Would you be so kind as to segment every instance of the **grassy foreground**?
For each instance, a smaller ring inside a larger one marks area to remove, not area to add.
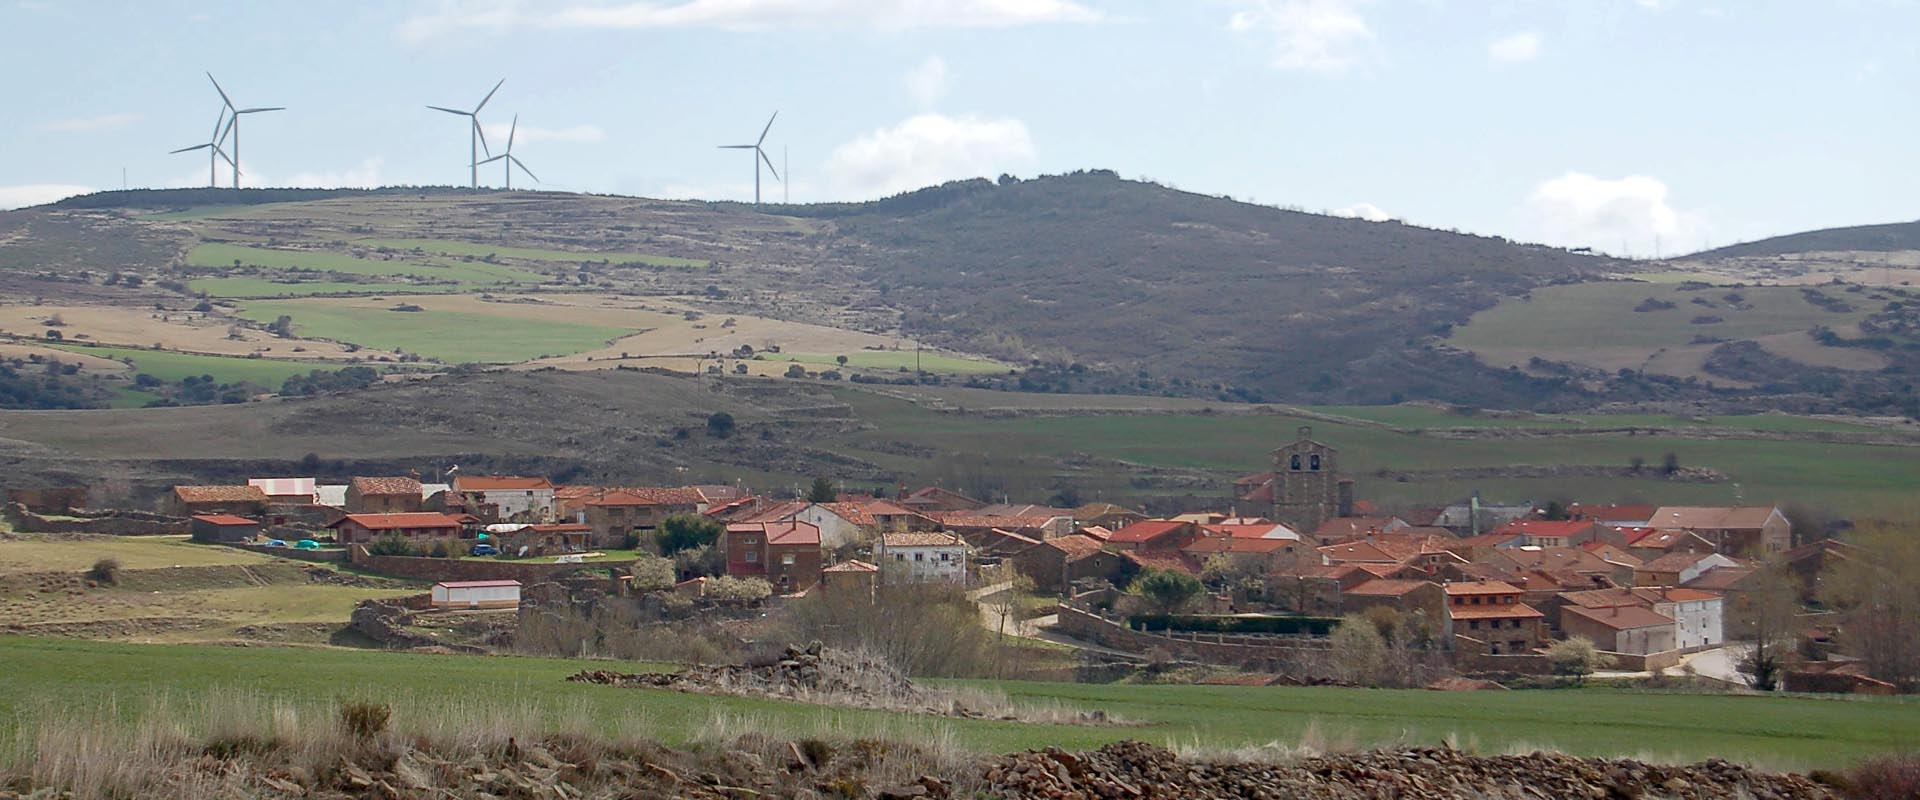
[[[68,705],[92,703],[124,715],[158,702],[190,706],[220,695],[321,706],[341,698],[391,703],[398,723],[459,712],[485,720],[510,713],[521,724],[648,735],[676,744],[723,725],[775,735],[878,735],[938,740],[983,753],[1050,746],[1089,747],[1125,737],[1178,746],[1233,747],[1277,742],[1335,747],[1454,741],[1486,751],[1556,749],[1580,755],[1624,755],[1665,760],[1734,759],[1773,769],[1835,767],[1920,741],[1920,709],[1907,699],[1713,696],[1593,690],[1469,693],[1314,688],[1094,685],[1011,682],[968,682],[1007,693],[1015,702],[1102,709],[1145,726],[1112,728],[962,721],[765,701],[564,683],[563,677],[584,667],[638,669],[643,665],[512,657],[468,657],[339,650],[121,644],[0,637],[0,714],[2,739],[25,733],[14,728],[53,697]]]

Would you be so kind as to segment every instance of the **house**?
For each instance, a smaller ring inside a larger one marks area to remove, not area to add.
[[[542,523],[517,525],[514,529],[493,535],[495,546],[502,553],[526,556],[543,556],[585,552],[591,549],[592,527],[582,523]]]
[[[1201,527],[1198,523],[1169,520],[1143,520],[1114,531],[1104,546],[1113,551],[1175,551],[1200,537]]]
[[[1452,633],[1456,636],[1483,642],[1489,654],[1517,654],[1529,652],[1540,646],[1543,639],[1541,624],[1544,613],[1521,601],[1522,589],[1500,581],[1450,582],[1443,587],[1446,598],[1445,606]]]
[[[1377,578],[1360,583],[1340,591],[1342,613],[1357,613],[1376,606],[1389,607],[1404,614],[1427,613],[1437,620],[1445,604],[1445,592],[1440,584],[1426,580]]]
[[[1073,510],[1072,514],[1076,527],[1097,526],[1112,530],[1149,518],[1143,513],[1107,502],[1093,502],[1081,506]]]
[[[1572,503],[1567,508],[1569,518],[1573,520],[1585,520],[1612,527],[1647,527],[1657,511],[1657,507],[1651,505],[1635,504],[1615,504],[1607,505]]]
[[[1121,584],[1135,567],[1133,562],[1103,548],[1100,541],[1092,537],[1077,534],[1048,540],[1013,557],[1014,568],[1032,580],[1037,591],[1053,593],[1067,592],[1075,581],[1098,578]]]
[[[1724,643],[1723,601],[1719,594],[1691,589],[1638,587],[1600,589],[1565,593],[1560,614],[1560,626],[1565,635],[1586,635],[1605,649],[1614,649],[1594,636],[1593,624],[1610,625],[1615,632],[1626,630],[1621,624],[1595,623],[1589,613],[1574,621],[1570,629],[1566,612],[1574,607],[1597,613],[1620,607],[1643,607],[1669,619],[1672,629],[1669,634],[1619,639],[1620,643],[1631,641],[1637,646],[1659,647],[1664,644],[1664,649],[1699,649]],[[1635,650],[1614,650],[1639,654],[1664,651],[1655,649],[1643,652]],[[1603,638],[1612,634],[1600,633]]]
[[[349,481],[345,501],[345,510],[350,514],[390,514],[422,512],[425,497],[420,481],[415,477],[354,477]]]
[[[876,595],[879,570],[878,565],[858,560],[848,560],[822,569],[821,589],[830,597],[837,598],[845,597],[870,600]]]
[[[978,557],[1004,558],[1014,556],[1040,544],[1041,540],[1010,531],[994,528],[983,530],[972,529],[967,532],[956,531],[973,550]]]
[[[1638,586],[1680,586],[1717,567],[1739,566],[1741,562],[1716,553],[1694,553],[1682,552],[1662,556],[1643,563],[1633,570],[1633,585]]]
[[[1390,552],[1386,546],[1366,540],[1359,540],[1324,546],[1317,549],[1325,564],[1367,563],[1372,564],[1399,564],[1405,560],[1404,554]]]
[[[745,522],[728,524],[720,544],[725,554],[727,575],[737,577],[759,577],[768,580],[781,595],[804,592],[821,582],[823,560],[821,531],[818,526],[799,520],[781,520],[768,522]]]
[[[626,487],[604,490],[596,495],[576,501],[580,510],[573,521],[587,524],[593,531],[592,542],[595,547],[612,548],[622,546],[628,537],[649,535],[663,521],[672,516],[698,514],[706,505],[706,498],[699,490],[689,487],[666,488],[648,487]]]
[[[464,538],[469,524],[478,522],[472,518],[433,512],[413,512],[409,513],[382,513],[348,514],[328,526],[336,531],[337,542],[344,545],[366,544],[383,537],[395,536],[413,543],[416,550],[440,542],[452,542]]]
[[[252,539],[260,533],[263,524],[255,520],[228,514],[202,514],[191,517],[190,526],[192,540],[197,542],[216,543],[244,542]]]
[[[175,486],[167,499],[166,512],[172,516],[187,517],[203,514],[263,515],[267,512],[268,496],[255,485],[238,486]]]
[[[291,505],[315,505],[316,478],[308,478],[259,478],[249,479],[248,485],[258,488],[267,496],[269,503]]]
[[[1492,531],[1511,520],[1532,517],[1538,512],[1533,505],[1493,505],[1470,503],[1458,503],[1444,508],[1427,524],[1447,528],[1462,536],[1472,536]]]
[[[938,512],[971,511],[987,505],[982,502],[953,491],[938,487],[927,487],[903,496],[898,501],[900,505],[923,514]]]
[[[1508,550],[1524,546],[1526,542],[1525,533],[1508,532],[1506,533],[1490,533],[1456,539],[1446,544],[1448,550],[1470,562],[1480,562],[1493,552]]]
[[[545,522],[554,518],[555,504],[555,488],[549,479],[541,477],[458,475],[453,480],[452,489],[465,497],[471,506],[487,511],[477,516],[503,521]]]
[[[1517,519],[1500,526],[1494,533],[1517,533],[1523,535],[1527,546],[1548,547],[1573,547],[1597,540],[1600,533],[1600,524],[1592,521],[1564,520]]]
[[[836,551],[871,541],[880,531],[878,519],[862,511],[856,503],[813,503],[805,501],[789,501],[768,507],[740,521],[751,522],[798,521],[815,526],[819,530],[823,548]]]
[[[1026,518],[983,516],[969,512],[938,512],[933,515],[938,522],[937,528],[960,534],[971,542],[975,537],[997,530],[1020,535],[1031,539],[1042,540],[1064,534],[1052,533],[1044,524],[1048,521]]]
[[[1383,533],[1392,532],[1410,525],[1396,517],[1383,516],[1381,517],[1338,517],[1326,520],[1312,531],[1311,538],[1322,546],[1364,537],[1370,533]]]
[[[1644,528],[1621,529],[1626,538],[1626,546],[1631,553],[1644,560],[1650,560],[1671,553],[1694,553],[1703,554],[1716,552],[1717,548],[1711,541],[1692,531]]]
[[[1592,608],[1570,604],[1562,609],[1561,630],[1567,638],[1582,637],[1591,641],[1602,650],[1624,654],[1645,655],[1675,650],[1675,620],[1643,605],[1627,604]]]
[[[314,493],[314,505],[334,509],[344,510],[346,505],[346,499],[349,486],[345,485],[316,485]]]
[[[514,580],[484,580],[480,581],[448,581],[435,583],[431,590],[431,603],[435,608],[448,609],[492,609],[515,608],[519,607],[521,583]]]
[[[1204,568],[1214,559],[1223,557],[1248,567],[1258,574],[1267,574],[1275,565],[1293,563],[1308,552],[1304,544],[1294,540],[1282,539],[1240,538],[1222,534],[1206,534],[1180,549],[1181,553]],[[1308,555],[1307,560],[1312,561],[1317,559]]]
[[[960,536],[949,532],[897,532],[881,534],[875,553],[876,560],[882,571],[882,577],[889,582],[948,582],[964,585],[967,579],[968,546]]]
[[[1692,532],[1713,543],[1715,551],[1736,557],[1757,558],[1786,551],[1792,547],[1791,523],[1777,506],[1758,506],[1754,507],[1660,507],[1648,524],[1660,530],[1682,530]]]
[[[1074,531],[1076,524],[1075,511],[1071,509],[1062,509],[1029,504],[993,504],[971,511],[976,516],[1009,520],[1017,520],[1020,527],[1036,527],[1043,531],[1043,538],[1067,535]]]

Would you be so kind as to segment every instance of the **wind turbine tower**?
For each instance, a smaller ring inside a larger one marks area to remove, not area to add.
[[[207,143],[190,146],[168,152],[174,154],[209,148],[209,188],[217,188],[217,164],[219,159],[224,159],[238,171],[236,162],[225,153],[220,146],[222,140],[221,133],[223,128],[227,123],[227,108],[222,107]]]
[[[756,142],[752,144],[718,146],[722,149],[749,149],[755,153],[755,205],[759,205],[761,201],[761,188],[760,167],[763,162],[776,180],[780,180],[779,172],[774,169],[770,159],[761,147],[778,113],[777,110],[770,118]]]
[[[513,120],[506,148],[502,156],[491,157],[478,163],[482,165],[496,161],[505,161],[503,168],[505,175],[505,188],[511,191],[511,177],[513,167],[518,166],[524,173],[537,182],[540,180],[516,157],[511,154],[517,129],[517,113]]]
[[[490,157],[490,148],[487,148],[482,128],[477,115],[505,82],[503,77],[471,111],[464,111],[451,108],[429,105],[427,108],[469,118],[470,124],[470,149],[471,187],[478,189],[478,167],[481,162],[480,153],[484,147]]]
[[[241,109],[236,107],[229,96],[209,72],[207,76],[222,99],[224,105],[223,113],[230,114],[227,123],[227,128],[232,134],[231,156],[229,160],[233,167],[233,188],[240,188],[241,169],[237,166],[240,159],[240,133],[239,122],[242,115],[285,110],[285,107],[261,107]],[[228,132],[223,130],[215,141],[225,142]]]

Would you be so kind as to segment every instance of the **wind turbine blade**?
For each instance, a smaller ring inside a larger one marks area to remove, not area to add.
[[[515,136],[517,132],[517,113],[513,119],[510,129],[510,134],[506,149],[506,153],[510,154],[511,152]]]
[[[499,161],[509,157],[505,155],[497,156],[481,160],[474,163],[473,166],[483,165]]]
[[[473,113],[476,114],[485,106],[504,83],[504,77],[488,93],[474,110]]]
[[[210,144],[201,144],[179,149],[173,151],[169,151],[169,154],[177,154],[211,147],[214,145]]]
[[[429,105],[427,107],[431,109],[462,116],[472,117],[474,113],[466,111],[437,106]]]
[[[214,140],[215,143],[225,142],[228,136],[234,129],[237,124],[238,114],[228,117],[226,127],[219,132],[218,136]]]
[[[746,144],[748,145],[729,145],[717,146],[721,149],[756,149],[756,145]]]
[[[776,111],[770,118],[758,140],[754,143],[758,146],[763,143],[774,121],[777,117],[778,111]]]
[[[507,156],[508,160],[512,165],[517,166],[529,177],[533,179],[537,182],[541,180],[525,166],[517,157]]]
[[[773,175],[776,180],[781,180],[780,176],[764,150],[756,147],[755,150],[763,161],[765,162],[769,170]]]
[[[230,98],[224,90],[208,71],[207,76],[218,92],[229,110],[235,107]]]
[[[484,128],[478,121],[477,116],[474,116],[472,123],[473,130],[477,135],[483,150],[487,155],[491,155],[490,148],[485,137]]]
[[[237,163],[232,158],[216,145],[208,145],[213,148],[213,152],[235,169],[238,170]]]
[[[227,124],[227,109],[223,107],[218,116],[209,137],[210,141],[217,141],[221,138],[223,138],[222,131],[223,126]]]
[[[236,115],[241,114],[248,114],[286,110],[286,107],[259,107],[240,110],[235,112]]]

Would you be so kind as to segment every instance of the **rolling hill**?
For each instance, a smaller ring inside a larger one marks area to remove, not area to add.
[[[1920,221],[1832,228],[1796,233],[1718,248],[1687,256],[1686,260],[1705,260],[1727,258],[1747,258],[1818,252],[1890,252],[1920,250]]]

